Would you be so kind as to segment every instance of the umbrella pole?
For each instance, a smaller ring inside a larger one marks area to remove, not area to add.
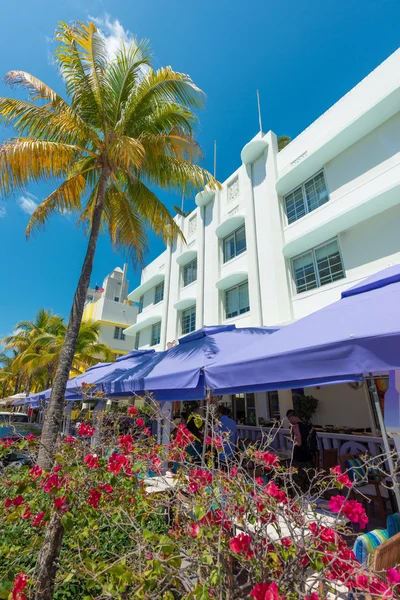
[[[208,423],[209,419],[210,403],[210,390],[207,389],[206,398],[206,412],[205,419],[204,436],[203,440],[202,459],[202,466],[206,465],[205,464],[206,445],[206,441],[208,433]]]
[[[393,462],[392,454],[382,412],[379,400],[379,398],[375,382],[371,373],[370,372],[369,383],[369,389],[373,398],[377,415],[383,441],[383,445],[387,455],[387,462],[389,466],[390,475],[393,483],[393,489],[396,499],[398,509],[400,509],[400,491],[398,483],[396,479],[394,463]]]

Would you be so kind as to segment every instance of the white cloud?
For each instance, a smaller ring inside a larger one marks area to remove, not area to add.
[[[32,215],[33,213],[36,209],[38,205],[38,203],[34,201],[38,199],[34,195],[27,193],[23,194],[25,195],[20,196],[19,200],[18,198],[18,203],[22,211],[26,213],[27,214]]]
[[[0,206],[0,218],[2,218],[6,216],[7,215],[7,211],[5,206],[1,205]]]
[[[89,16],[89,17],[97,26],[103,35],[106,43],[107,51],[109,58],[112,58],[118,50],[123,42],[128,46],[135,42],[133,34],[122,26],[118,19],[113,19],[107,14],[105,14],[104,18],[101,18]]]

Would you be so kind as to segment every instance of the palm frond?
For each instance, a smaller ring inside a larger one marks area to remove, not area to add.
[[[76,157],[80,155],[82,151],[79,147],[57,142],[40,140],[33,138],[18,138],[5,142],[0,148],[0,192],[7,194],[14,190],[23,190],[30,181],[38,182],[67,175],[70,166]]]

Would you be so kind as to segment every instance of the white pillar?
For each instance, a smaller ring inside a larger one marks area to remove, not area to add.
[[[164,294],[163,311],[161,327],[161,350],[165,350],[167,341],[168,317],[169,308],[170,292],[171,271],[172,255],[172,245],[170,242],[167,247],[167,263],[165,269]]]
[[[197,259],[197,282],[196,287],[197,291],[196,298],[196,329],[201,329],[204,325],[204,306],[205,284],[204,274],[205,266],[205,207],[201,206],[199,209],[200,215],[200,230],[198,233],[198,241],[197,246],[198,250]]]
[[[254,194],[252,178],[252,164],[245,164],[245,174],[244,178],[246,189],[246,193],[250,198],[248,205],[248,214],[246,218],[246,241],[249,270],[248,282],[249,288],[250,308],[253,326],[263,326],[259,266],[257,240],[257,235],[254,200]]]

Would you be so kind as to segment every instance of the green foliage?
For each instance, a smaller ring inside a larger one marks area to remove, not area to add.
[[[317,408],[318,404],[318,399],[310,395],[305,395],[297,394],[293,396],[293,406],[296,413],[299,418],[305,421],[310,421],[312,416],[315,412]]]

